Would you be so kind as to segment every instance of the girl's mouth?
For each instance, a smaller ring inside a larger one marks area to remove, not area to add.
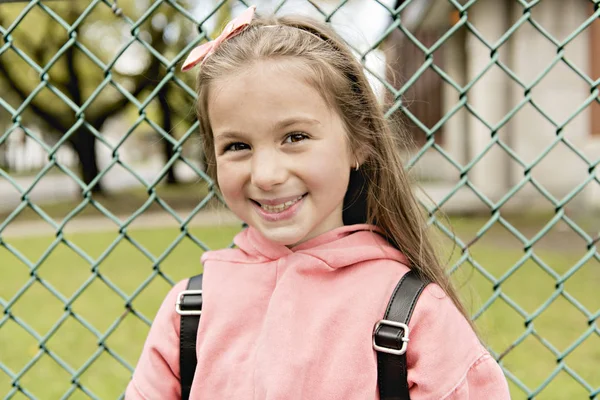
[[[287,209],[302,199],[305,195],[301,195],[296,198],[280,204],[276,205],[272,205],[262,204],[258,202],[255,202],[262,208],[266,211],[272,213],[278,213],[283,211]]]
[[[251,199],[255,209],[262,218],[271,221],[278,221],[290,218],[296,214],[308,193],[302,195],[282,203],[274,205],[261,204],[257,201]]]

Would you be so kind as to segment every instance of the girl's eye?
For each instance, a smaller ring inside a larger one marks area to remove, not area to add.
[[[235,142],[228,145],[224,147],[224,152],[233,151],[239,151],[244,150],[249,148],[249,146],[247,144],[239,142]]]
[[[290,134],[286,137],[285,142],[289,143],[293,143],[302,141],[306,139],[308,139],[308,135],[299,132],[295,132]]]

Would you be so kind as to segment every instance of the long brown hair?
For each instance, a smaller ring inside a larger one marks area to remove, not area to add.
[[[217,181],[214,143],[208,113],[208,100],[212,82],[232,74],[242,73],[247,67],[261,60],[284,58],[293,58],[306,68],[305,78],[319,91],[329,106],[338,112],[345,125],[351,150],[362,159],[359,173],[353,172],[350,177],[349,191],[354,192],[346,195],[344,207],[344,223],[365,222],[374,224],[381,229],[391,243],[407,257],[410,263],[409,267],[441,287],[468,320],[468,316],[437,255],[428,233],[427,223],[414,194],[401,157],[401,149],[406,147],[403,129],[392,130],[363,72],[362,67],[340,37],[327,25],[310,19],[294,16],[278,17],[256,17],[245,31],[220,45],[201,67],[197,76],[198,106],[197,110],[200,123],[208,174]]]

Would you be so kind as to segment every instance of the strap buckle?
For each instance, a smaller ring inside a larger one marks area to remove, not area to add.
[[[406,353],[409,340],[409,328],[407,324],[402,323],[394,321],[383,319],[376,323],[373,333],[373,346],[374,350],[385,353],[395,355],[402,355]],[[381,327],[384,326],[401,329],[403,334],[400,337],[400,334],[398,338],[402,343],[401,349],[397,349],[383,346],[379,346],[376,341],[377,336]]]
[[[201,315],[201,302],[200,305],[200,309],[186,310],[182,309],[182,305],[185,306],[184,301],[185,296],[195,296],[199,295],[202,296],[202,290],[184,290],[178,294],[176,304],[176,312],[181,315]]]

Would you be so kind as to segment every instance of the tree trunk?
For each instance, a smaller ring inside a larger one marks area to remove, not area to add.
[[[165,132],[170,135],[172,128],[172,114],[168,102],[168,86],[166,85],[159,91],[158,96],[163,119],[162,123],[162,127]],[[168,163],[175,154],[173,146],[169,140],[163,138],[162,142],[163,144],[163,154],[165,159],[165,163]],[[169,169],[168,168],[166,179],[167,184],[177,184],[178,182],[174,169],[174,165],[173,163]]]
[[[99,173],[96,154],[96,137],[85,127],[81,127],[70,137],[70,142],[79,159],[80,172],[82,179],[85,184],[90,184],[96,177]],[[100,194],[104,194],[103,186],[99,180],[91,189],[93,193]]]
[[[9,169],[8,161],[7,157],[6,144],[4,141],[0,146],[0,169],[7,170]]]

